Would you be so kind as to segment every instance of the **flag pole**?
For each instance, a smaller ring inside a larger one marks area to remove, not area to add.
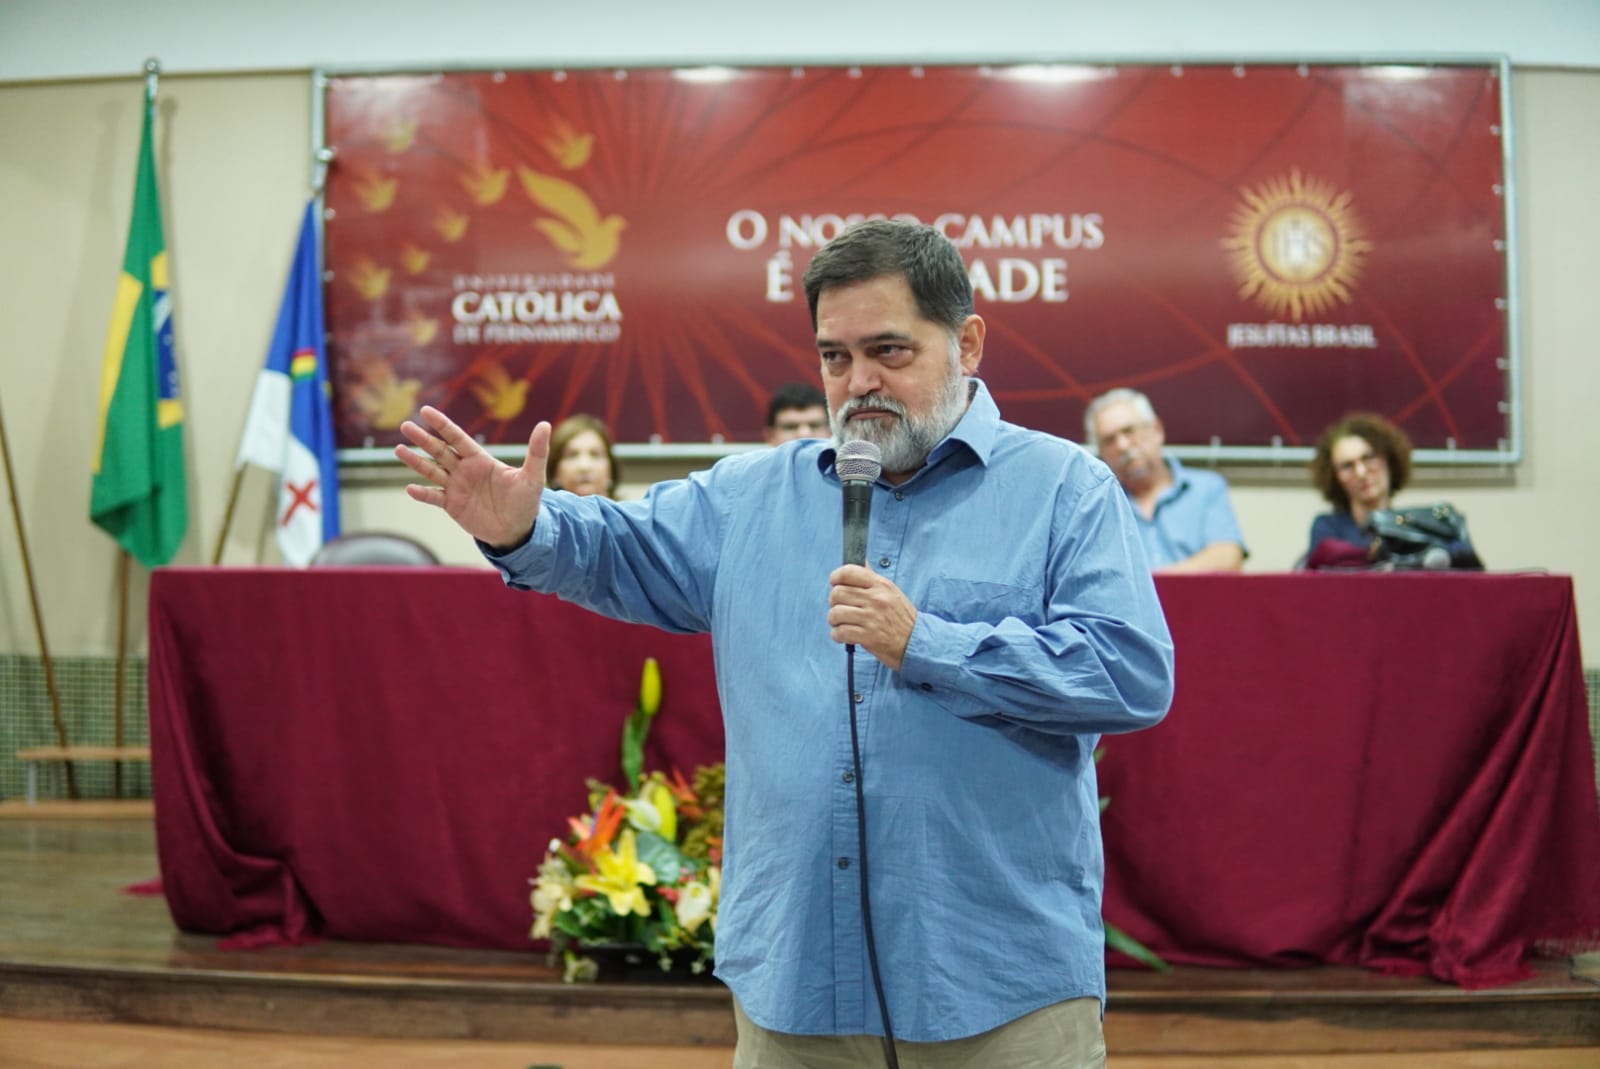
[[[220,566],[227,537],[230,530],[244,475],[244,465],[237,465],[234,475],[230,492],[211,563]]]
[[[183,410],[173,332],[171,290],[155,151],[160,63],[154,57],[145,60],[139,146],[127,238],[107,335],[99,395],[99,435],[95,447],[88,518],[119,545],[114,724],[116,752],[113,756],[116,795],[123,795],[123,769],[120,751],[125,748],[131,557],[150,570],[170,562],[189,533]]]
[[[212,565],[220,565],[227,537],[230,531],[245,472],[245,464],[237,464],[212,560]],[[311,196],[318,197],[322,195],[329,166],[335,155],[335,149],[323,145],[313,153],[313,174],[311,186]]]
[[[119,592],[117,649],[114,690],[114,746],[119,749],[123,748],[125,737],[125,678],[127,666],[127,624],[130,577],[130,553],[124,548],[119,555]],[[152,56],[144,62],[146,102],[153,112],[157,99],[160,71],[160,61]],[[123,763],[119,760],[113,762],[113,794],[120,799],[123,794]]]
[[[124,686],[127,658],[127,621],[129,598],[130,553],[124,549],[119,556],[119,598],[117,652],[114,697],[114,746],[120,750],[124,744],[125,703]],[[120,798],[123,793],[123,762],[119,759],[113,763],[113,788],[115,797]]]
[[[2,409],[0,412],[0,456],[3,460],[34,624],[50,702],[57,743],[64,749],[69,745],[60,696],[42,618],[42,613],[25,532]],[[70,760],[64,763],[69,798],[76,800],[79,796],[73,764]]]

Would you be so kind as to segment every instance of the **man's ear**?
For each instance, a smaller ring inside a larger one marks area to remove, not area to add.
[[[971,313],[964,321],[958,334],[959,360],[963,374],[970,376],[976,374],[983,355],[983,347],[986,331],[986,325],[980,316]]]

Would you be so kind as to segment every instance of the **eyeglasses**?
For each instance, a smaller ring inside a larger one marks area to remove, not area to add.
[[[1372,470],[1386,465],[1386,458],[1369,450],[1362,455],[1339,463],[1335,465],[1335,471],[1342,476],[1356,474],[1359,469]]]
[[[1112,444],[1124,438],[1131,440],[1144,434],[1153,424],[1149,421],[1140,421],[1125,426],[1107,434],[1099,435],[1099,441],[1101,445]]]

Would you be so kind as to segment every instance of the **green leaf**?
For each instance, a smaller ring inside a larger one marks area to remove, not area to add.
[[[644,744],[649,731],[650,717],[641,709],[637,709],[625,720],[621,742],[621,764],[625,780],[625,789],[630,792],[637,790],[642,770]]]
[[[674,845],[655,832],[641,831],[636,834],[637,855],[639,860],[650,866],[660,886],[670,886],[676,883],[684,870],[694,870],[694,864]]]
[[[1160,972],[1169,972],[1171,968],[1166,962],[1136,940],[1121,931],[1109,923],[1103,923],[1106,943],[1111,948]]]
[[[570,914],[585,933],[592,933],[597,928],[607,923],[615,916],[606,897],[598,895],[591,897],[575,899],[573,907]]]

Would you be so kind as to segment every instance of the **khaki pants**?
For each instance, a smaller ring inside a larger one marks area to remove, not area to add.
[[[1104,1069],[1105,1053],[1098,998],[1088,997],[1059,1003],[1039,1010],[986,1033],[967,1038],[937,1043],[896,1042],[896,1051],[901,1069]],[[734,1000],[738,1036],[733,1069],[856,1069],[886,1065],[881,1040],[872,1036],[804,1036],[769,1031],[753,1023]]]

